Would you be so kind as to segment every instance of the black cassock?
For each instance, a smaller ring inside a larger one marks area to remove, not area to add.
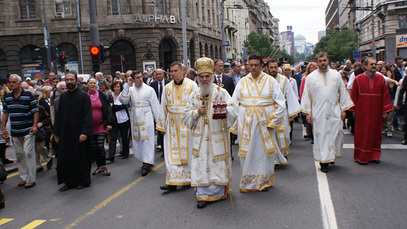
[[[72,188],[80,185],[89,186],[91,182],[90,176],[91,164],[90,138],[93,134],[92,113],[91,101],[87,93],[80,89],[77,89],[71,92],[69,91],[64,92],[60,97],[58,107],[58,111],[55,115],[54,135],[59,136],[59,142],[57,158],[57,172],[58,184],[64,183]],[[86,142],[79,142],[79,137],[81,134],[88,135]]]

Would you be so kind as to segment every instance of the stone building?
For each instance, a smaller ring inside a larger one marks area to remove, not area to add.
[[[181,1],[159,0],[108,0],[102,1],[96,0],[96,6],[97,22],[99,31],[100,43],[110,47],[110,57],[101,66],[101,70],[106,74],[112,74],[118,70],[136,69],[141,70],[147,66],[155,65],[166,70],[173,61],[182,61],[183,48],[188,48],[188,60],[193,64],[195,60],[203,55],[214,58],[221,58],[221,48],[220,13],[220,2],[216,0],[186,0],[187,43],[187,47],[182,46]],[[37,71],[42,75],[48,72],[41,72],[41,68],[38,64],[40,55],[34,50],[44,45],[44,14],[49,28],[51,44],[57,47],[60,53],[64,53],[68,58],[68,68],[77,69],[80,73],[91,74],[92,68],[90,49],[91,43],[89,29],[90,25],[88,0],[44,0],[44,7],[41,0],[9,0],[0,2],[0,79],[5,80],[7,73],[17,73],[25,76],[30,76],[30,72]],[[121,56],[126,60],[122,69]]]
[[[403,0],[374,0],[374,23],[372,23],[372,12],[369,7],[371,6],[371,0],[349,0],[348,5],[350,8],[349,16],[348,18],[350,27],[358,32],[359,36],[359,48],[363,56],[371,55],[372,53],[371,49],[373,38],[373,26],[374,28],[375,34],[376,58],[379,60],[384,60],[389,63],[394,63],[395,56],[401,56],[407,59],[407,1]]]

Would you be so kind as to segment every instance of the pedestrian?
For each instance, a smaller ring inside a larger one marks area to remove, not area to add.
[[[128,104],[122,104],[119,99],[120,94],[123,90],[123,85],[121,81],[117,80],[112,83],[113,94],[111,103],[112,105],[112,116],[113,118],[111,134],[111,141],[109,147],[109,153],[108,160],[113,163],[115,159],[116,149],[116,143],[118,139],[119,130],[121,137],[122,141],[121,142],[123,150],[121,154],[123,159],[127,159],[129,156],[129,142],[128,135],[130,127],[130,121],[128,109]]]
[[[43,85],[43,81],[42,79],[38,79],[36,84],[34,88],[34,89],[36,92],[36,96],[39,96],[41,94],[41,90]]]
[[[402,129],[404,132],[403,138],[401,142],[402,145],[406,145],[407,143],[407,121],[406,123],[407,117],[407,109],[406,100],[407,84],[407,80],[404,80],[407,78],[404,78],[400,80],[401,84],[402,84],[397,91],[395,99],[396,103],[395,101],[396,110],[399,111],[400,118],[403,118],[404,120],[404,124],[402,128]],[[405,73],[407,74],[407,68]]]
[[[122,87],[124,88],[118,99],[123,104],[127,104],[131,103],[131,112],[130,116],[132,135],[132,146],[134,157],[143,162],[141,170],[141,175],[146,176],[152,169],[154,165],[154,155],[155,149],[154,144],[155,140],[154,135],[154,120],[157,124],[157,126],[162,126],[164,119],[159,103],[153,88],[143,82],[143,76],[141,71],[135,71],[131,73],[134,84],[133,88],[127,83]]]
[[[284,120],[286,114],[285,99],[276,80],[268,74],[262,72],[263,66],[262,56],[254,54],[249,56],[248,62],[250,73],[241,79],[237,85],[232,97],[234,103],[239,105],[239,112],[237,120],[237,126],[231,127],[231,132],[238,135],[240,140],[238,157],[240,157],[242,172],[239,188],[240,192],[261,191],[266,191],[274,185],[274,159],[279,150],[277,146],[276,130],[283,130],[286,128]]]
[[[305,84],[307,76],[314,71],[317,70],[318,66],[316,62],[310,62],[307,66],[304,76],[301,81],[300,92],[300,101],[301,101]],[[306,129],[306,135],[303,136],[303,138],[305,138],[307,140],[311,139],[311,144],[313,144],[313,143],[312,124],[311,124],[306,121],[306,117],[305,113],[302,113],[301,115],[303,124]]]
[[[41,160],[41,155],[47,164],[47,166],[46,164],[48,170],[52,168],[53,160],[53,158],[49,155],[49,151],[45,144],[46,144],[46,139],[48,139],[48,143],[49,145],[49,140],[51,136],[52,130],[51,120],[50,116],[46,111],[44,107],[38,104],[39,112],[37,125],[38,129],[35,139],[35,143],[36,163],[36,172],[40,172],[44,171]]]
[[[157,124],[157,129],[164,133],[164,149],[166,172],[165,185],[161,186],[160,189],[166,191],[174,191],[177,189],[177,185],[190,185],[191,179],[191,172],[190,168],[192,145],[189,141],[192,137],[191,132],[185,124],[180,121],[182,112],[186,109],[188,96],[198,87],[195,82],[185,77],[185,73],[180,63],[175,62],[170,65],[170,76],[173,80],[164,87],[163,96],[161,102],[162,111],[165,113],[165,121],[162,127]]]
[[[2,138],[1,133],[0,136],[0,158],[5,166],[7,164],[11,164],[14,162],[8,159],[7,159],[6,155],[7,145],[11,143],[11,139],[7,140]],[[0,104],[0,123],[2,123],[3,109],[3,99],[1,99]],[[2,125],[0,125],[0,134],[2,131]],[[9,125],[6,126],[9,132]]]
[[[227,198],[227,187],[230,182],[230,171],[231,166],[230,149],[230,135],[229,129],[233,124],[237,115],[237,106],[231,99],[231,97],[226,90],[213,83],[214,79],[213,73],[214,63],[212,59],[204,57],[199,59],[194,63],[197,70],[199,82],[199,88],[192,92],[188,100],[188,104],[181,117],[186,126],[194,133],[190,142],[192,146],[191,173],[191,186],[196,188],[196,197],[198,201],[197,207],[202,208],[206,207],[208,202],[218,201]]]
[[[93,158],[96,162],[97,168],[92,174],[93,175],[102,174],[106,176],[110,176],[110,172],[106,166],[106,152],[104,146],[105,141],[107,137],[107,133],[111,130],[112,126],[112,115],[109,97],[100,90],[97,90],[97,82],[95,78],[90,78],[87,83],[88,89],[87,93],[90,97],[92,109],[93,131],[93,135],[90,139],[92,154]],[[99,83],[101,86],[102,82]]]
[[[90,99],[87,93],[82,90],[77,88],[77,73],[74,71],[69,71],[65,76],[65,80],[68,91],[61,94],[55,116],[54,135],[55,140],[59,145],[58,149],[57,174],[58,184],[65,184],[59,191],[66,191],[72,188],[82,189],[90,186],[91,182],[90,174],[91,168],[91,162],[90,139],[93,135],[92,107]]]
[[[388,137],[392,137],[392,133],[394,129],[393,125],[394,121],[394,115],[395,111],[393,110],[386,114],[387,117],[383,120],[383,127],[382,134],[384,134]],[[385,75],[390,78],[393,79],[394,75],[393,71],[391,70],[390,65],[386,65],[380,68],[377,68],[378,72],[379,72],[383,75]],[[387,86],[391,100],[392,104],[394,103],[395,96],[397,88],[398,87],[394,85],[396,84],[388,83],[387,82]]]
[[[342,122],[346,116],[346,110],[353,106],[352,100],[351,100],[340,75],[337,71],[328,68],[329,61],[327,53],[321,52],[316,55],[318,69],[307,76],[304,88],[303,96],[301,102],[303,113],[305,113],[307,122],[313,125],[313,132],[314,142],[313,149],[315,161],[320,162],[322,172],[327,173],[328,169],[329,163],[334,164],[336,157],[342,157],[343,137]]]
[[[355,112],[354,159],[361,164],[368,164],[369,162],[380,163],[381,147],[380,147],[382,139],[381,133],[383,122],[383,118],[386,118],[388,112],[392,111],[393,108],[386,83],[382,76],[376,73],[376,60],[373,58],[367,58],[363,63],[366,71],[356,77],[353,83],[351,97],[355,106],[351,109]]]
[[[11,74],[9,78],[11,92],[7,93],[5,97],[3,106],[2,129],[2,139],[9,140],[10,136],[6,128],[6,124],[10,116],[11,128],[11,135],[13,138],[19,173],[21,180],[18,184],[18,186],[23,186],[26,188],[30,188],[36,185],[36,172],[35,149],[34,151],[35,143],[35,135],[37,132],[38,109],[36,100],[34,94],[22,88],[21,85],[22,81],[20,76],[16,74]]]

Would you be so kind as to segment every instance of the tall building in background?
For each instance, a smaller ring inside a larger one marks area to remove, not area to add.
[[[339,27],[339,18],[340,20],[339,13],[339,0],[330,0],[327,7],[325,11],[325,23],[327,34],[329,29],[334,29],[338,27]]]
[[[326,31],[325,30],[323,31],[319,31],[318,34],[318,43],[321,39],[321,38],[326,36]]]
[[[291,46],[289,50],[285,50],[291,55],[295,55],[294,37],[294,32],[292,30],[292,26],[287,26],[287,31],[282,32],[280,33],[282,40],[286,40],[291,43]]]

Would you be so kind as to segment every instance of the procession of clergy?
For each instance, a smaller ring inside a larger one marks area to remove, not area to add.
[[[371,128],[378,127],[383,113],[388,113],[390,100],[382,96],[385,85],[383,78],[375,75],[375,60],[371,58],[363,63],[366,68],[366,72],[356,77],[351,95],[347,91],[339,73],[329,68],[329,60],[327,53],[318,53],[316,61],[319,68],[307,76],[300,106],[294,90],[286,77],[277,73],[278,63],[273,58],[266,63],[267,75],[263,70],[263,61],[260,55],[252,55],[248,58],[249,74],[243,77],[237,82],[232,97],[220,82],[215,83],[214,69],[215,65],[212,59],[203,56],[194,63],[198,76],[198,84],[185,77],[182,64],[174,63],[169,67],[173,80],[162,88],[160,103],[155,94],[154,89],[145,84],[138,87],[132,87],[125,85],[121,97],[131,104],[131,118],[134,156],[147,165],[154,166],[154,133],[155,129],[163,133],[166,171],[165,185],[159,188],[166,191],[176,191],[178,186],[190,186],[196,188],[197,208],[204,208],[210,202],[226,199],[229,191],[231,199],[230,179],[232,163],[230,138],[231,133],[236,135],[239,143],[238,152],[242,171],[239,188],[240,192],[266,191],[274,185],[274,164],[287,165],[286,158],[289,154],[290,138],[290,121],[302,111],[308,122],[313,124],[314,143],[313,148],[315,161],[320,162],[322,172],[328,172],[328,165],[333,163],[342,154],[343,136],[342,126],[346,111],[351,107],[356,114],[356,127],[362,119],[371,126],[368,133],[364,128],[355,128],[355,138],[360,138],[360,143],[355,142],[355,160],[363,164],[374,162],[378,163],[380,158],[381,128],[378,128],[380,140]],[[369,104],[374,104],[378,117],[370,111]]]

